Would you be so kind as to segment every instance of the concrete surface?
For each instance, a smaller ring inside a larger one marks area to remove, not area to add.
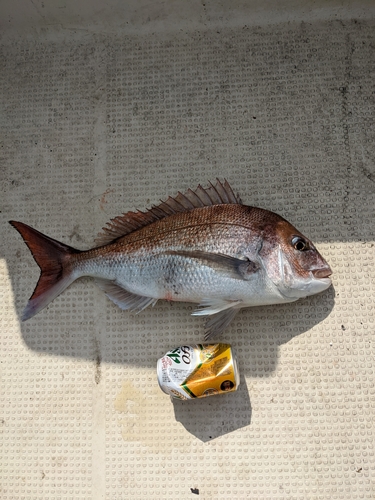
[[[331,13],[324,18],[312,4],[304,19],[262,26],[248,23],[249,3],[236,3],[244,18],[231,11],[225,2],[200,4],[199,11],[210,10],[211,21],[188,30],[184,24],[135,30],[142,17],[156,18],[156,4],[136,3],[144,9],[141,17],[129,3],[135,19],[128,31],[95,29],[94,20],[99,18],[99,3],[85,22],[87,11],[54,2],[49,8],[36,1],[27,4],[12,2],[12,27],[3,28],[0,58],[0,343],[0,409],[1,451],[0,498],[5,499],[216,499],[373,499],[375,495],[374,282],[374,180],[375,23],[366,2],[354,4],[363,17],[351,18],[352,3],[330,2]],[[38,316],[23,324],[19,319],[40,272],[20,237],[6,222],[10,219],[20,220],[79,249],[89,248],[100,229],[110,218],[130,209],[147,207],[163,198],[217,177],[226,177],[246,203],[277,211],[312,239],[333,268],[333,287],[322,294],[286,305],[243,310],[219,340],[230,342],[238,353],[242,383],[237,393],[197,401],[172,403],[158,388],[155,370],[156,360],[173,346],[203,341],[203,320],[191,317],[192,305],[162,303],[137,315],[119,311],[88,278],[75,283]],[[28,18],[28,8],[48,10],[48,16]],[[284,12],[301,12],[301,3],[288,2]],[[278,3],[256,3],[257,13]],[[170,2],[182,18],[187,15],[179,3]],[[226,27],[221,19],[223,8],[231,21]],[[126,7],[117,3],[120,18]],[[125,20],[113,18],[115,28]],[[166,1],[160,11],[169,11]]]
[[[82,0],[78,2],[74,0],[3,0],[0,4],[0,36],[19,36],[24,39],[27,35],[40,36],[50,35],[55,39],[58,35],[70,38],[76,32],[96,33],[100,32],[145,35],[152,33],[167,33],[216,28],[238,27],[242,25],[253,26],[276,23],[301,22],[312,22],[326,20],[366,20],[375,16],[375,5],[373,0],[193,0],[128,0],[124,1],[114,0]]]

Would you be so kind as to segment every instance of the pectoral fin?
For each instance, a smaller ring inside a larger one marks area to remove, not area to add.
[[[102,289],[110,300],[111,300],[119,307],[123,310],[128,310],[136,312],[140,312],[150,305],[154,306],[158,299],[138,295],[130,292],[121,287],[114,281],[96,278],[95,281],[98,286]]]
[[[172,251],[168,252],[168,255],[175,255],[198,260],[204,265],[211,267],[216,271],[234,279],[249,280],[257,273],[261,266],[259,264],[248,259],[241,259],[223,254],[213,253],[196,250],[188,251],[183,250],[179,251]]]
[[[204,299],[199,305],[197,310],[193,311],[192,315],[197,316],[204,316],[216,314],[220,312],[225,311],[232,308],[238,307],[242,302],[238,300],[234,301],[227,300],[221,299]]]

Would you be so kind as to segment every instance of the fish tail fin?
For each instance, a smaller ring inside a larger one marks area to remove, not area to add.
[[[21,235],[41,270],[41,274],[34,291],[28,302],[22,316],[22,321],[26,321],[35,315],[44,308],[62,292],[74,281],[79,277],[74,271],[74,256],[81,252],[80,251],[59,242],[43,234],[23,223],[14,221],[8,221]]]

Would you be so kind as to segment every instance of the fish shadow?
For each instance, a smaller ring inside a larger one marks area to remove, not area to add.
[[[204,319],[190,316],[195,306],[183,304],[170,304],[163,301],[139,314],[123,312],[107,299],[97,310],[97,317],[90,314],[92,306],[84,303],[75,303],[75,289],[66,296],[61,298],[61,306],[57,311],[54,303],[49,310],[28,322],[20,324],[23,340],[29,349],[47,354],[85,359],[93,362],[94,370],[103,362],[137,366],[155,367],[157,359],[171,348],[181,345],[203,343]],[[231,344],[236,352],[242,373],[248,376],[259,377],[270,376],[277,366],[279,355],[279,348],[295,337],[314,328],[329,315],[334,305],[335,290],[331,287],[323,293],[288,304],[265,306],[243,309],[223,334],[210,338],[206,343],[226,342]],[[95,287],[87,278],[81,283],[76,285],[84,288],[85,296],[91,297]],[[104,320],[98,323],[98,316],[104,316]],[[58,328],[55,324],[58,316]]]
[[[335,291],[332,285],[329,289],[320,294],[288,304],[260,307],[244,310],[240,316],[234,331],[231,336],[233,348],[236,350],[240,366],[245,374],[252,377],[269,377],[276,370],[281,347],[289,342],[294,338],[312,330],[329,316],[334,306],[335,300]]]
[[[174,412],[176,421],[180,422],[187,431],[203,442],[207,442],[226,434],[233,432],[239,429],[250,425],[252,412],[249,394],[245,379],[242,375],[240,380],[240,384],[237,391],[220,395],[186,401],[173,399]]]
[[[319,295],[291,304],[262,307],[244,310],[235,325],[226,332],[225,342],[230,342],[237,355],[241,377],[241,382],[239,388],[236,392],[213,397],[184,401],[173,399],[173,403],[176,421],[180,422],[186,430],[203,442],[208,442],[218,437],[235,431],[251,424],[252,408],[246,378],[271,376],[276,368],[279,355],[279,348],[297,336],[313,328],[328,316],[334,306],[335,292],[331,286],[327,291]],[[223,341],[218,337],[214,341]]]

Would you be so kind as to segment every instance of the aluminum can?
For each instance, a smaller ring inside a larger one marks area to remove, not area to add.
[[[215,344],[202,344],[181,346],[167,352],[157,363],[157,374],[160,387],[164,392],[174,398],[185,400],[205,397],[237,390],[240,382],[239,372],[236,358],[230,344],[219,343]]]

